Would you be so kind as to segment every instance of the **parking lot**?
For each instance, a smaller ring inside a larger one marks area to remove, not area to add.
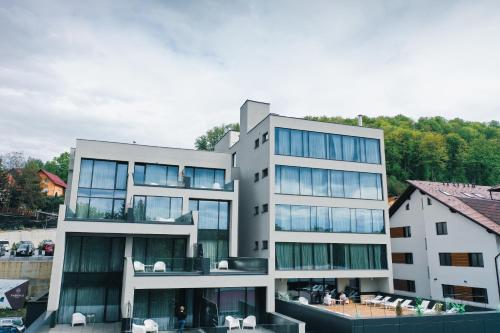
[[[38,253],[32,256],[22,257],[16,257],[15,255],[5,254],[6,255],[0,257],[0,261],[52,261],[53,257],[53,256],[38,255]]]

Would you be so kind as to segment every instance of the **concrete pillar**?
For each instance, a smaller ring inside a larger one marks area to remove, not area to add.
[[[48,311],[56,311],[58,308],[60,295],[60,291],[62,286],[62,279],[64,258],[65,248],[65,238],[66,236],[64,228],[64,222],[66,206],[61,204],[59,208],[58,227],[55,242],[57,243],[57,247],[55,250],[53,260],[50,285],[49,292],[49,296],[47,308]]]
[[[133,284],[134,274],[132,253],[133,241],[133,237],[127,235],[125,244],[124,263],[123,277],[122,284],[122,291],[121,308],[122,318],[131,318],[128,316],[132,316],[133,312],[134,291]]]

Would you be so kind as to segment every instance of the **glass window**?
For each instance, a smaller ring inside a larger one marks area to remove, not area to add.
[[[329,151],[328,158],[334,160],[342,160],[342,137],[339,135],[330,134],[328,135],[329,145]]]
[[[223,189],[225,181],[225,170],[223,169],[197,168],[195,167],[185,167],[185,176],[190,178],[190,186],[194,188],[217,189]]]
[[[343,159],[347,161],[360,161],[360,155],[359,138],[355,137],[345,136],[343,136]]]
[[[349,208],[332,208],[332,226],[333,232],[351,232],[350,221],[350,212]]]
[[[276,205],[276,227],[275,225],[276,230],[292,230],[291,227],[290,205],[284,205],[278,204],[280,205]]]
[[[291,130],[290,133],[290,141],[291,145],[290,150],[290,155],[292,156],[296,156],[303,157],[304,155],[303,146],[303,142],[302,137],[303,139],[302,131],[296,130]]]
[[[91,188],[92,175],[93,165],[93,160],[86,159],[82,159],[81,161],[80,170],[79,187]]]
[[[361,233],[372,233],[373,229],[372,228],[372,219],[371,210],[367,209],[356,209],[356,232]]]
[[[313,196],[328,196],[328,170],[322,169],[312,169]]]
[[[313,132],[309,132],[309,157],[325,159],[326,157],[326,135],[322,133]]]
[[[361,187],[360,185],[361,193],[361,198],[366,199],[374,199],[374,200],[378,199],[378,195],[377,190],[378,190],[377,181],[378,174],[366,173],[360,173],[360,179]]]
[[[290,155],[291,151],[290,150],[290,129],[276,128],[275,131],[276,142],[275,143],[275,153],[279,155]]]
[[[436,229],[437,235],[446,235],[447,233],[447,223],[445,222],[437,222],[436,225]]]
[[[380,144],[378,139],[372,139],[366,138],[365,141],[365,146],[366,162],[369,163],[381,164],[380,151]]]
[[[292,230],[297,231],[310,231],[310,210],[308,206],[297,206],[295,205],[291,207]]]
[[[344,172],[344,181],[345,197],[348,198],[361,198],[360,187],[359,173],[357,172]]]
[[[382,210],[372,210],[373,226],[373,232],[376,233],[384,233],[385,229],[384,216],[384,211]]]
[[[110,189],[114,189],[115,182],[116,162],[105,161],[95,160],[94,165],[92,179],[92,188]]]
[[[310,168],[301,168],[299,169],[300,177],[300,194],[303,195],[312,195],[313,193],[312,176],[312,172]]]
[[[300,190],[299,181],[299,168],[295,167],[285,166],[281,166],[281,193],[290,194],[299,194],[299,188]]]
[[[330,218],[329,213],[330,209],[327,207],[314,207],[316,212],[316,226],[315,230],[321,232],[329,232],[332,230],[330,224]]]
[[[333,171],[333,170],[329,173],[331,173],[331,187],[330,192],[333,197],[344,197],[344,173],[341,171]]]

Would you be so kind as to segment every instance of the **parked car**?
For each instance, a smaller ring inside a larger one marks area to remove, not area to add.
[[[17,247],[16,252],[16,256],[32,256],[34,253],[35,249],[34,244],[30,241],[21,241]]]
[[[0,240],[0,246],[3,246],[4,248],[7,252],[10,251],[10,245],[9,241],[5,240]]]
[[[0,333],[18,333],[25,332],[25,326],[23,322],[22,317],[7,317],[3,318],[0,318]]]
[[[54,254],[55,244],[50,240],[44,240],[42,243],[42,249],[44,252],[46,257],[47,256],[53,256]]]

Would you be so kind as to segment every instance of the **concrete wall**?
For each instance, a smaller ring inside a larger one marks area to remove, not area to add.
[[[29,285],[28,296],[35,297],[45,293],[49,290],[49,286],[52,267],[52,260],[46,260],[40,261],[36,260],[0,260],[0,278],[5,279],[29,279]]]
[[[40,242],[44,240],[49,240],[56,241],[56,231],[55,227],[50,229],[29,229],[25,230],[5,231],[0,231],[0,240],[8,240],[11,247],[14,242],[20,242],[21,240],[32,241],[36,248]]]

